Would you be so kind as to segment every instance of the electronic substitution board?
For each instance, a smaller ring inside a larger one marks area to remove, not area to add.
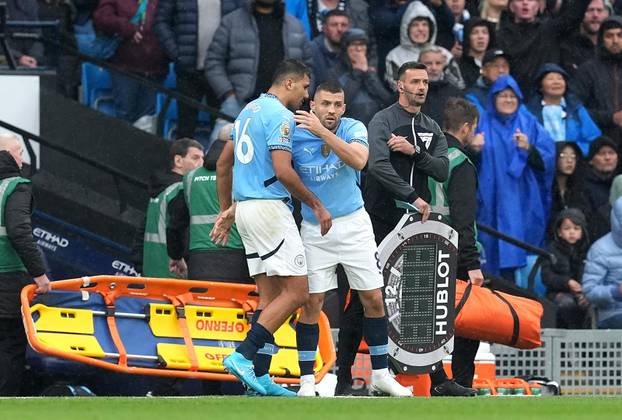
[[[395,228],[382,242],[379,247],[379,263],[384,279],[385,284],[383,292],[385,307],[389,323],[389,356],[398,373],[408,373],[413,374],[429,372],[434,364],[441,360],[453,350],[455,286],[457,256],[458,232],[442,221],[442,215],[432,213],[426,223],[421,223],[421,216],[417,213],[406,213]]]

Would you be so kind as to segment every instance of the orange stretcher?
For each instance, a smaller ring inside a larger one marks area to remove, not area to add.
[[[35,285],[26,286],[21,293],[22,313],[28,339],[32,348],[41,353],[124,373],[200,379],[233,381],[238,380],[223,369],[222,361],[245,337],[250,327],[249,321],[258,303],[258,297],[255,286],[217,282],[113,276],[95,276],[52,282],[52,293],[35,297]],[[277,383],[298,383],[299,373],[295,329],[298,314],[294,313],[275,333],[275,342],[279,349],[273,358],[270,371]],[[320,381],[335,363],[336,358],[328,320],[322,312],[319,322],[320,336],[315,366],[316,381]]]

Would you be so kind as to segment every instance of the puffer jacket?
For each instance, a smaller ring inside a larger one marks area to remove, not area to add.
[[[400,29],[400,45],[391,50],[387,56],[385,62],[385,78],[389,85],[395,89],[395,82],[399,68],[403,63],[411,61],[418,61],[420,53],[427,46],[435,45],[438,31],[436,18],[429,8],[419,1],[414,1],[407,8],[402,18]],[[427,18],[430,23],[430,37],[427,43],[421,44],[417,44],[413,43],[409,36],[409,29],[410,23],[416,18]],[[446,80],[460,89],[465,88],[464,81],[461,75],[459,66],[449,50],[443,48],[443,52],[447,59],[447,65],[445,70]]]
[[[616,315],[622,314],[622,294],[620,288],[622,284],[622,197],[614,203],[611,213],[611,231],[592,245],[588,253],[582,281],[584,294],[591,303],[598,308],[598,317],[600,322]]]
[[[254,17],[252,13],[252,1],[248,1],[247,6],[236,10],[223,18],[219,27],[208,50],[205,69],[207,78],[211,86],[218,97],[223,97],[225,93],[234,90],[238,100],[244,101],[254,93],[259,60],[259,31]],[[284,17],[283,30],[283,42],[286,59],[298,59],[304,61],[311,69],[312,65],[312,57],[310,43],[307,39],[302,25],[299,20],[286,13]]]
[[[198,42],[198,11],[197,0],[159,0],[153,26],[153,31],[170,59],[175,62],[177,66],[191,70],[196,69]],[[221,0],[221,17],[244,5],[245,0]]]

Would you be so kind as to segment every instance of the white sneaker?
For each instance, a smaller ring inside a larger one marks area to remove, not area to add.
[[[315,379],[314,375],[305,375],[300,377],[300,388],[297,394],[300,397],[316,397],[315,383]]]
[[[413,395],[410,389],[399,384],[396,380],[388,371],[388,369],[384,369],[377,371],[373,371],[371,381],[370,390],[373,395],[387,395],[395,397],[412,397]]]

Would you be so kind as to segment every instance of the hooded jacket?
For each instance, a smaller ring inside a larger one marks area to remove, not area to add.
[[[542,265],[542,280],[547,288],[547,293],[564,292],[570,292],[567,282],[571,279],[581,282],[583,274],[584,264],[589,244],[589,239],[587,235],[587,222],[584,214],[578,209],[572,208],[568,208],[559,213],[554,224],[554,238],[548,246],[548,251],[555,256],[555,261],[554,265],[549,259],[544,259]],[[569,219],[574,223],[580,226],[582,231],[582,237],[577,243],[572,245],[560,238],[557,232],[564,219]]]
[[[597,57],[582,64],[574,76],[573,90],[588,110],[592,118],[604,133],[619,143],[621,139],[620,130],[613,121],[613,114],[617,111],[622,110],[622,54],[614,55],[608,52],[603,45],[603,35],[605,30],[614,27],[622,27],[622,18],[618,16],[613,16],[606,19],[601,26],[598,36]]]
[[[566,81],[567,87],[564,97],[564,101],[562,118],[565,126],[565,136],[564,140],[577,143],[584,155],[588,153],[589,145],[593,140],[602,135],[601,131],[592,119],[587,110],[576,96],[572,93],[568,91],[568,73],[557,64],[547,63],[540,69],[535,78],[535,92],[528,104],[527,107],[537,118],[540,123],[544,125],[543,118],[543,97],[541,91],[541,87],[542,79],[549,73],[553,72],[561,74]]]
[[[406,62],[411,61],[418,61],[421,50],[430,45],[435,45],[438,31],[437,24],[434,14],[421,1],[413,1],[405,11],[401,21],[400,30],[400,45],[391,50],[387,56],[385,62],[385,78],[391,87],[395,86],[395,80],[400,66]],[[417,18],[424,18],[428,20],[430,25],[430,37],[427,43],[421,44],[416,44],[409,38],[409,27],[412,21]],[[450,73],[448,80],[460,88],[464,88],[464,82],[462,78],[458,64],[453,59],[453,55],[447,50],[443,48],[443,52],[447,59],[448,67],[447,73]]]
[[[511,73],[515,78],[523,91],[527,94],[532,93],[532,77],[545,62],[559,62],[560,56],[560,42],[579,26],[583,19],[587,7],[591,0],[569,0],[563,2],[562,7],[556,17],[546,18],[536,18],[534,22],[524,23],[515,23],[513,14],[509,13],[503,15],[497,35],[497,46],[510,55],[510,65]]]
[[[17,272],[0,273],[0,317],[14,317],[19,316],[20,301],[19,294],[22,288],[26,285],[32,283],[32,279],[45,273],[45,265],[32,233],[31,216],[33,208],[33,201],[30,184],[21,183],[15,188],[6,201],[3,218],[10,242],[29,273]],[[0,181],[9,178],[21,176],[21,172],[14,159],[7,151],[0,151]]]
[[[588,252],[582,281],[584,294],[589,301],[598,308],[598,317],[600,322],[613,316],[622,315],[622,295],[620,288],[622,281],[622,198],[618,198],[614,204],[610,214],[611,231],[592,245]]]
[[[494,36],[495,34],[495,29],[493,24],[478,17],[473,17],[464,24],[463,47],[463,55],[458,61],[462,76],[464,80],[466,89],[474,85],[480,76],[481,64],[476,63],[474,58],[468,55],[470,48],[470,35],[475,28],[485,26],[488,28],[489,34],[489,41],[487,49],[492,49],[495,44]]]
[[[462,91],[447,81],[445,77],[440,80],[434,81],[430,81],[428,93],[425,103],[422,108],[422,111],[438,123],[440,127],[443,123],[443,116],[446,102],[451,97],[462,97]]]
[[[478,222],[484,224],[532,245],[541,246],[546,228],[551,201],[551,188],[555,162],[555,147],[552,139],[532,114],[520,106],[523,100],[522,94],[515,80],[510,76],[501,76],[494,83],[489,94],[486,112],[482,114],[478,127],[478,132],[484,132],[486,143],[481,152],[479,161]],[[486,270],[494,274],[498,273],[499,269],[520,267],[526,264],[526,251],[481,232],[480,239],[486,254]],[[508,117],[498,113],[494,103],[496,94],[509,88],[519,97],[518,111]],[[527,135],[531,150],[527,152],[516,145],[513,138],[517,129]]]

